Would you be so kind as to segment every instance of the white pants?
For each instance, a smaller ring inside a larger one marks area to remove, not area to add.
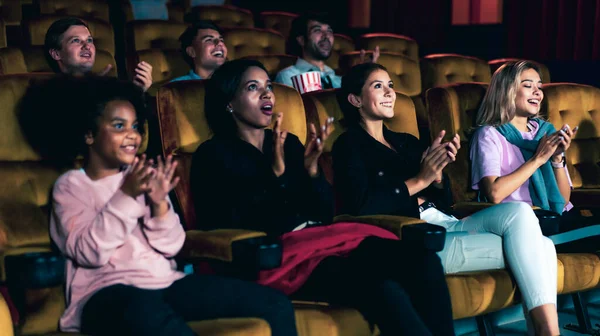
[[[556,305],[557,295],[557,264],[556,251],[552,241],[542,235],[538,220],[530,206],[522,202],[510,202],[499,204],[483,210],[460,220],[442,213],[433,208],[428,209],[421,213],[421,218],[429,223],[444,226],[451,237],[453,232],[462,232],[460,239],[446,240],[447,244],[441,254],[456,248],[455,243],[481,239],[482,234],[488,233],[501,237],[502,246],[498,246],[494,252],[493,242],[487,247],[489,255],[497,255],[503,251],[497,251],[498,247],[503,250],[506,261],[517,283],[528,311],[539,306],[551,303]],[[470,270],[484,270],[498,268],[494,258],[485,257],[479,258],[478,269]],[[452,269],[452,264],[457,258],[441,258],[446,262],[445,269]],[[487,266],[485,262],[486,258],[491,261]],[[451,255],[456,256],[456,252]]]

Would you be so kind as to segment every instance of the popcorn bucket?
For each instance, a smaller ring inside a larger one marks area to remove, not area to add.
[[[291,79],[294,88],[302,94],[308,92],[314,91],[322,89],[320,72],[312,71],[293,76]]]

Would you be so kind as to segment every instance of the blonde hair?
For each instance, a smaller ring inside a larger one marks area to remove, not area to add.
[[[515,104],[516,94],[520,84],[519,79],[524,70],[533,69],[540,75],[539,67],[534,63],[530,61],[519,61],[506,63],[496,70],[492,77],[489,87],[484,97],[476,117],[476,126],[487,126],[485,125],[497,126],[505,124],[511,121],[514,117],[516,112],[516,108]]]

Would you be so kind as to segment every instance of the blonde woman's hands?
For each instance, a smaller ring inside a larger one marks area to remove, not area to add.
[[[569,125],[565,124],[561,129],[552,135],[560,138],[559,144],[557,148],[552,157],[552,161],[557,162],[562,161],[562,157],[565,152],[569,149],[572,139],[578,131],[578,126],[573,129],[571,129]]]

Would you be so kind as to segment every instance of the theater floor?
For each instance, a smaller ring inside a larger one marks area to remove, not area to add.
[[[515,306],[490,315],[490,320],[495,329],[496,336],[526,335],[526,325],[521,306]],[[600,289],[582,293],[583,302],[588,302],[587,306],[591,321],[592,327],[596,324],[600,324]],[[567,324],[577,322],[570,295],[559,296],[558,304],[559,308],[559,320],[562,328]],[[478,335],[475,319],[463,319],[455,322],[455,328],[457,335],[472,336]],[[566,336],[584,335],[579,333],[561,328],[561,335]]]

